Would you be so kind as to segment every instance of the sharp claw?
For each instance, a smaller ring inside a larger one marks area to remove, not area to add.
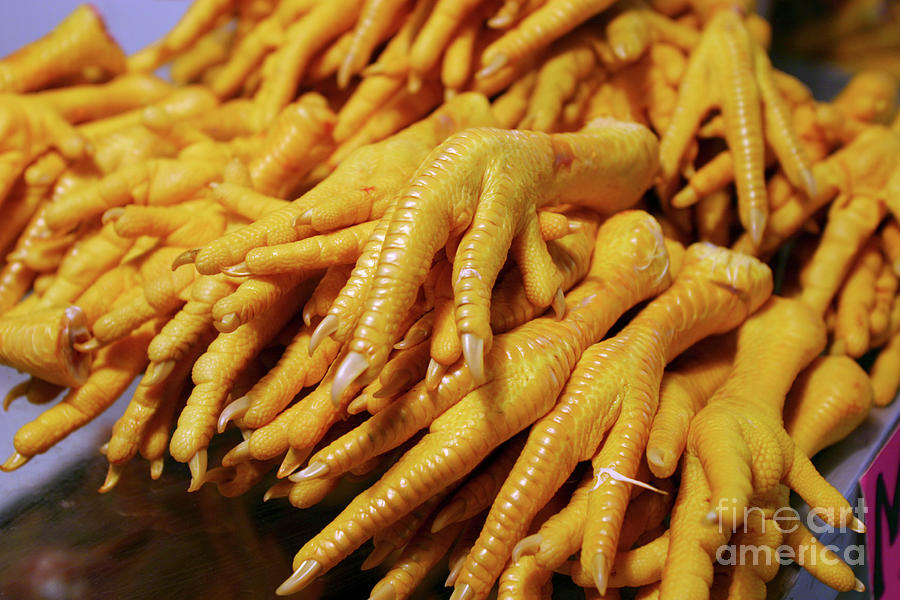
[[[754,246],[758,247],[761,243],[766,224],[766,214],[761,210],[757,208],[751,208],[749,212],[749,232],[750,238]]]
[[[866,587],[863,582],[858,579],[855,579],[855,583],[854,590],[861,593],[866,591]]]
[[[444,584],[445,587],[450,587],[454,585],[464,565],[466,556],[468,555],[468,551],[459,557],[451,567],[447,578]]]
[[[246,263],[243,261],[234,265],[221,268],[221,272],[227,275],[235,277],[242,277],[249,276],[253,274],[249,269]]]
[[[535,554],[540,550],[540,546],[542,542],[542,534],[532,534],[519,541],[515,546],[512,553],[512,558],[513,562],[518,561],[522,556]]]
[[[811,170],[807,168],[802,171],[803,179],[806,192],[809,198],[813,198],[816,194],[817,188],[816,184],[815,179]]]
[[[441,510],[434,518],[431,528],[431,533],[436,533],[450,525],[460,520],[465,514],[465,501],[457,499],[452,501]]]
[[[447,368],[446,366],[432,359],[431,358],[426,374],[426,388],[430,391],[437,389],[441,380],[446,372]]]
[[[31,379],[24,381],[17,384],[8,392],[3,401],[3,410],[7,411],[12,402],[21,397],[25,396],[30,386]]]
[[[564,318],[566,311],[565,299],[564,294],[562,288],[558,288],[558,289],[552,303],[554,314],[557,320],[560,320]]]
[[[230,333],[236,330],[241,324],[236,313],[227,313],[220,319],[214,322],[214,325],[217,330],[222,333]]]
[[[156,385],[166,379],[173,370],[175,365],[175,361],[169,360],[161,362],[150,362],[142,379],[139,385],[146,386]]]
[[[250,459],[250,446],[248,440],[244,440],[224,455],[221,462],[223,466],[232,466],[246,461]]]
[[[207,472],[204,483],[209,482],[215,483],[217,484],[229,481],[235,475],[235,469],[231,467],[216,467]]]
[[[455,586],[452,594],[449,600],[469,600],[475,596],[475,592],[474,591],[469,584],[465,583],[458,586]]]
[[[310,559],[303,562],[299,566],[290,577],[281,584],[276,590],[276,594],[281,596],[290,595],[300,591],[308,585],[320,573],[322,566],[318,561]]]
[[[109,444],[109,442],[106,442],[99,446],[98,451],[101,455],[106,456],[108,452]]]
[[[593,560],[593,576],[596,587],[601,596],[605,595],[608,586],[609,568],[607,560],[603,553],[595,553]]]
[[[342,396],[348,387],[362,374],[369,368],[369,362],[362,354],[355,352],[349,352],[344,359],[338,368],[331,386],[331,400],[334,405],[338,405]]]
[[[374,549],[365,560],[360,567],[361,571],[369,570],[381,564],[396,548],[394,545],[388,542],[383,542],[379,544],[376,544]]]
[[[291,476],[304,460],[308,454],[304,453],[302,455],[293,448],[289,448],[282,462],[277,471],[276,476],[280,479]]]
[[[110,464],[108,470],[105,480],[101,487],[98,489],[98,493],[105,493],[113,489],[120,479],[124,466],[125,465],[114,464]]]
[[[152,480],[158,480],[161,476],[163,471],[164,465],[164,461],[161,457],[156,459],[153,459],[150,463],[150,475]]]
[[[289,481],[279,481],[270,487],[265,493],[263,497],[263,502],[266,502],[271,499],[283,498],[289,496],[292,485]]]
[[[500,53],[493,58],[490,63],[477,72],[476,77],[478,79],[484,79],[496,73],[506,65],[508,61],[508,57],[504,54]]]
[[[206,449],[201,449],[190,459],[188,463],[191,474],[191,481],[188,489],[189,493],[198,490],[205,483],[207,472],[207,453]]]
[[[429,331],[423,327],[413,327],[407,333],[402,340],[394,344],[393,348],[398,350],[407,349],[417,345],[429,337]]]
[[[200,251],[199,247],[184,252],[175,258],[172,263],[171,268],[173,271],[182,266],[194,263],[196,258]]]
[[[325,463],[319,462],[313,462],[304,469],[294,474],[289,477],[290,481],[296,483],[325,476],[327,476],[330,471],[330,467]]]
[[[309,354],[312,355],[324,339],[330,336],[338,330],[339,324],[339,320],[337,316],[332,314],[327,314],[322,320],[312,333],[310,340]]]
[[[249,408],[251,402],[249,396],[243,396],[229,404],[223,409],[217,423],[217,429],[219,433],[223,432],[229,422],[233,419],[239,419],[246,413]]]
[[[866,527],[864,523],[854,516],[851,521],[849,525],[850,529],[857,533],[866,533]]]
[[[502,29],[508,27],[512,22],[512,17],[505,15],[497,17],[493,17],[488,20],[487,24],[489,28],[496,29]]]
[[[18,452],[13,452],[1,466],[0,464],[0,470],[7,472],[10,472],[19,468],[25,464],[30,458],[23,455]]]
[[[473,334],[462,334],[461,339],[462,348],[465,361],[474,379],[479,383],[484,383],[485,379],[484,366],[484,340]]]

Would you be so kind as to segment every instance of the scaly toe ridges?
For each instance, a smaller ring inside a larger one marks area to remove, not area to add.
[[[217,423],[217,429],[219,433],[223,433],[227,425],[232,419],[239,419],[246,413],[250,405],[250,398],[247,396],[243,396],[229,404],[223,409]]]
[[[349,352],[338,368],[332,383],[331,392],[332,403],[338,405],[345,390],[363,373],[368,369],[369,365],[368,361],[362,354],[355,352]]]
[[[339,324],[339,318],[335,315],[327,314],[315,329],[310,337],[309,354],[312,355],[324,339],[330,336],[338,330]]]

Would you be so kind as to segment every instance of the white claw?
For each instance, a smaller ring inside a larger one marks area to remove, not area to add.
[[[337,316],[332,314],[326,315],[315,329],[310,337],[309,355],[312,355],[323,340],[336,332],[339,326],[339,320]]]
[[[207,453],[206,449],[201,449],[190,459],[188,463],[191,474],[191,482],[188,490],[189,492],[198,490],[202,486],[206,479],[207,471]]]
[[[355,352],[349,352],[338,368],[332,383],[331,394],[332,402],[337,406],[344,392],[362,373],[366,371],[369,365],[368,361],[362,354]]]
[[[229,404],[223,409],[217,423],[217,429],[219,433],[223,432],[229,422],[233,419],[242,417],[248,410],[251,402],[249,396],[243,396]]]
[[[484,340],[473,334],[462,334],[461,339],[462,348],[465,361],[476,382],[483,383],[485,379],[484,366]]]
[[[156,362],[150,362],[145,372],[144,376],[141,380],[139,385],[146,386],[155,385],[165,380],[175,367],[175,361],[167,360],[168,361]]]

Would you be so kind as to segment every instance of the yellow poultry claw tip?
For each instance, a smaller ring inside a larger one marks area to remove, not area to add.
[[[105,480],[101,487],[98,489],[98,493],[105,493],[111,490],[115,487],[119,480],[123,471],[124,465],[114,464],[110,464],[108,470]]]
[[[362,354],[355,352],[349,352],[344,359],[338,368],[333,381],[331,391],[331,399],[333,404],[337,405],[347,388],[361,375],[368,369],[369,363],[367,359]]]
[[[89,353],[99,349],[101,345],[100,341],[96,338],[87,339],[89,340],[74,343],[73,346],[77,351],[84,353]]]
[[[329,314],[325,316],[315,329],[310,337],[309,354],[312,355],[324,339],[330,336],[338,330],[339,324],[338,316]]]
[[[263,502],[267,502],[271,499],[283,498],[289,496],[291,486],[289,482],[283,481],[279,481],[273,485],[264,493]]]
[[[222,333],[230,333],[236,330],[241,324],[237,314],[232,312],[224,315],[218,320],[214,321],[214,325],[217,330]]]
[[[241,262],[231,266],[224,267],[220,270],[227,275],[235,277],[243,277],[252,275],[252,273],[249,269],[246,262]]]
[[[855,583],[854,590],[861,593],[866,591],[866,587],[863,582],[856,578]]]
[[[426,383],[426,388],[430,391],[436,390],[440,382],[446,372],[447,368],[446,366],[432,359],[431,359],[428,366],[425,379]]]
[[[291,576],[280,585],[276,590],[276,594],[280,596],[290,595],[298,592],[307,586],[318,575],[321,570],[321,565],[318,561],[310,559],[301,563]]]
[[[606,556],[602,553],[598,553],[594,555],[593,562],[593,577],[596,588],[601,596],[605,595],[608,586],[609,578],[609,565]]]
[[[206,449],[202,449],[195,453],[188,462],[191,475],[191,481],[188,489],[189,493],[198,490],[205,483],[207,474],[207,453]]]
[[[186,251],[177,256],[173,261],[171,268],[173,271],[184,265],[192,264],[195,262],[196,258],[200,251],[200,248],[194,248]]]
[[[558,320],[564,319],[566,310],[565,301],[563,290],[559,288],[556,293],[556,294],[552,303],[552,308],[554,312],[554,317]]]
[[[313,217],[314,213],[313,209],[308,209],[294,218],[292,225],[295,227],[303,226],[311,224]]]
[[[386,542],[378,543],[373,550],[360,566],[360,570],[370,570],[382,564],[396,548],[393,544]]]
[[[454,587],[454,590],[449,600],[471,600],[475,596],[475,592],[472,588],[470,584],[464,583]]]
[[[434,519],[431,528],[431,533],[436,533],[442,530],[448,526],[456,522],[465,516],[466,501],[454,500],[443,508]]]
[[[105,225],[111,222],[115,222],[123,216],[125,212],[125,207],[114,207],[107,210],[102,214],[101,219],[101,223]]]
[[[475,381],[481,384],[485,382],[484,359],[484,340],[473,334],[462,334],[461,339],[462,351],[467,365]]]
[[[477,72],[476,77],[478,79],[484,79],[493,75],[502,69],[508,63],[508,57],[504,54],[501,53],[496,55],[487,65]]]
[[[321,477],[327,476],[330,470],[329,466],[325,463],[317,462],[313,462],[304,469],[294,474],[289,477],[290,481],[297,483],[304,481]]]
[[[246,413],[250,406],[250,398],[246,396],[242,396],[229,404],[223,409],[217,423],[217,429],[219,433],[223,432],[230,421],[241,417]]]
[[[396,591],[393,584],[389,582],[384,582],[384,584],[375,587],[370,594],[368,600],[395,600],[397,597]]]
[[[21,467],[28,461],[30,457],[27,457],[17,452],[13,452],[5,462],[0,466],[0,470],[7,472],[13,471]]]
[[[519,541],[515,546],[512,553],[512,561],[517,563],[522,556],[535,554],[540,550],[540,546],[543,540],[541,534],[532,534]]]
[[[466,552],[456,560],[450,569],[448,576],[445,581],[444,587],[453,587],[464,565],[467,552]]]
[[[144,386],[150,386],[157,385],[168,377],[175,367],[175,361],[168,360],[160,362],[150,362],[139,385]]]
[[[156,459],[153,459],[150,463],[150,475],[152,480],[158,480],[161,476],[163,471],[164,465],[164,461],[161,457]]]
[[[299,452],[293,448],[289,448],[284,457],[276,473],[276,478],[283,479],[291,476],[302,463],[306,459],[307,453]]]

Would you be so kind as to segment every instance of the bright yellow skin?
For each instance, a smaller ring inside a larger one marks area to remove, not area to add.
[[[689,425],[695,414],[701,410],[715,391],[725,380],[731,368],[735,350],[734,335],[727,335],[710,338],[694,347],[680,360],[666,370],[660,385],[658,409],[652,423],[647,444],[647,462],[652,473],[658,477],[669,477],[675,472],[686,444]]]
[[[831,354],[839,355],[846,354],[856,359],[862,356],[870,348],[870,317],[873,313],[876,303],[876,282],[883,265],[883,257],[874,237],[861,250],[849,271],[840,291],[837,295],[837,309],[833,330],[833,341],[831,347]]]
[[[823,349],[825,342],[824,324],[808,307],[797,301],[774,298],[739,329],[734,368],[726,381],[691,424],[680,493],[691,508],[675,509],[669,555],[661,589],[662,598],[705,598],[712,580],[711,556],[733,527],[741,525],[743,512],[750,505],[768,506],[779,500],[782,482],[796,491],[813,507],[825,509],[822,518],[831,525],[856,527],[847,501],[820,476],[801,449],[795,445],[781,423],[782,404],[789,388],[798,373]],[[707,524],[697,528],[702,516]]]
[[[546,134],[488,129],[470,129],[447,140],[424,161],[406,189],[397,196],[384,236],[382,249],[374,235],[359,261],[367,257],[370,245],[379,256],[374,266],[374,282],[364,297],[361,316],[332,311],[341,328],[355,322],[348,355],[338,376],[338,389],[362,375],[362,381],[371,380],[386,361],[388,350],[384,339],[392,337],[397,323],[387,315],[402,314],[412,303],[436,252],[446,243],[451,233],[462,235],[453,264],[456,322],[468,364],[477,379],[483,379],[482,353],[491,346],[489,294],[509,249],[521,268],[529,300],[538,307],[550,305],[561,280],[541,238],[536,208],[558,202],[578,203],[603,212],[614,212],[635,203],[648,185],[656,164],[656,140],[648,130],[636,125],[602,120],[575,134]],[[513,170],[523,175],[512,177],[503,173]]]
[[[71,389],[61,402],[48,409],[31,422],[21,427],[14,437],[15,452],[0,468],[4,470],[11,470],[20,466],[33,456],[44,452],[71,433],[97,416],[114,402],[146,365],[146,347],[154,333],[154,329],[158,324],[149,323],[134,334],[115,343],[100,351],[93,366],[93,370],[82,386]]]
[[[671,288],[652,301],[619,335],[586,350],[555,407],[533,427],[529,441],[494,503],[482,533],[455,585],[466,585],[476,598],[485,596],[503,564],[538,509],[567,478],[578,461],[591,458],[595,469],[609,468],[628,478],[636,478],[638,465],[644,450],[664,365],[700,338],[732,329],[761,304],[771,291],[771,272],[760,262],[706,245],[695,245],[689,249],[682,269]],[[595,580],[598,591],[605,593],[631,486],[606,475],[589,495],[581,559],[582,566]],[[604,434],[609,430],[605,443],[601,446]]]
[[[361,148],[346,158],[331,175],[291,205],[266,215],[250,225],[238,229],[207,245],[197,254],[195,263],[199,273],[212,274],[242,261],[249,250],[262,246],[293,242],[318,232],[325,232],[375,219],[383,214],[389,198],[402,187],[409,175],[433,147],[459,128],[489,122],[491,118],[486,100],[477,94],[466,94],[458,97],[430,116],[382,142]],[[295,228],[295,220],[304,225]]]
[[[596,278],[570,293],[568,315],[561,322],[548,317],[537,319],[499,338],[488,358],[493,378],[485,385],[465,394],[477,387],[466,372],[468,384],[449,401],[457,401],[438,418],[429,406],[415,406],[414,399],[420,384],[409,393],[410,400],[399,399],[369,420],[385,425],[367,428],[381,447],[375,453],[394,447],[431,421],[430,433],[389,470],[381,480],[355,499],[341,515],[301,549],[294,559],[298,571],[282,591],[300,589],[312,575],[331,567],[374,533],[404,516],[410,510],[473,469],[495,447],[531,423],[551,406],[582,349],[601,335],[627,307],[665,286],[668,263],[658,227],[644,212],[625,212],[608,220],[598,236],[598,245],[605,249],[594,266]],[[460,386],[455,372],[445,377],[434,399],[443,398],[442,386]],[[412,486],[413,495],[395,496],[396,485]],[[311,469],[324,462],[328,447],[310,461]],[[540,377],[521,377],[522,368],[545,374]],[[328,461],[324,473],[334,474],[340,463]],[[538,354],[546,360],[534,361],[536,343],[544,350]],[[341,448],[341,439],[333,447]]]
[[[87,68],[97,68],[108,74],[116,75],[125,71],[125,57],[121,49],[108,35],[103,22],[95,8],[86,4],[78,7],[50,33],[0,60],[0,92],[24,92],[37,90],[69,75],[77,75]]]
[[[871,369],[870,374],[875,396],[874,400],[875,406],[885,406],[893,401],[900,386],[900,332],[895,332],[889,339],[886,345],[882,348]]]
[[[180,85],[207,80],[211,69],[225,62],[234,44],[236,32],[225,26],[210,31],[197,40],[192,47],[175,57],[172,62],[169,73],[173,82]]]
[[[172,92],[173,88],[161,79],[151,75],[137,74],[126,74],[116,78],[105,84],[72,86],[38,92],[29,96],[46,104],[55,110],[65,119],[71,123],[79,123],[104,118],[145,106],[160,100]]]
[[[279,300],[294,290],[304,281],[308,280],[311,273],[305,271],[284,274],[256,276],[244,279],[241,283],[233,292],[215,302],[212,307],[213,323],[218,330],[225,333],[230,332],[264,314]]]

